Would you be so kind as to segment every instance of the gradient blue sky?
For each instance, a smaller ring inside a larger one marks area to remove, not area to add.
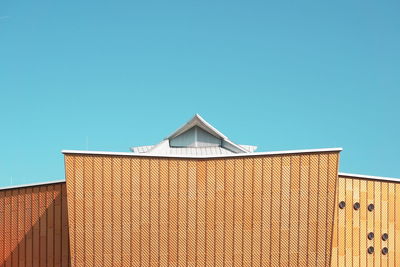
[[[394,1],[176,1],[20,1],[6,0],[0,2],[0,149],[0,186],[21,184],[64,179],[63,149],[86,150],[88,141],[88,150],[127,151],[130,146],[154,144],[180,126],[194,114],[199,113],[234,142],[258,145],[260,151],[338,147],[343,147],[340,164],[340,171],[400,178],[400,104],[400,1]]]

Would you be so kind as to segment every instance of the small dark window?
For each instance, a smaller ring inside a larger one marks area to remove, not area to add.
[[[339,208],[341,209],[345,208],[346,205],[344,201],[341,201],[339,204]]]
[[[388,253],[388,248],[386,247],[385,246],[382,250],[382,254],[385,255],[389,254]]]
[[[371,240],[374,238],[374,234],[375,233],[371,232],[369,233],[368,234],[368,239]]]
[[[368,205],[368,209],[369,211],[373,211],[374,209],[374,203],[373,205],[372,203]]]
[[[382,240],[384,241],[388,240],[388,234],[386,233],[385,232],[382,236]]]
[[[368,249],[368,253],[371,254],[375,253],[374,252],[374,247],[370,246]]]
[[[354,202],[354,209],[357,210],[360,208],[360,203],[356,202],[355,204]]]

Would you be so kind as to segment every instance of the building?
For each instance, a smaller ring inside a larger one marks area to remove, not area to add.
[[[338,173],[340,148],[271,152],[256,152],[256,146],[235,144],[198,115],[155,146],[134,147],[127,153],[64,150],[66,181],[0,189],[0,266],[269,266],[400,266],[400,183],[395,179]]]

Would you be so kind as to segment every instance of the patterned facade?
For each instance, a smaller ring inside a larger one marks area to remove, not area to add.
[[[142,266],[392,266],[400,266],[400,182],[394,179],[344,174],[338,173],[340,149],[326,149],[256,153],[256,146],[235,144],[197,114],[191,120],[158,144],[131,148],[131,153],[80,151],[64,151],[66,181],[46,184],[22,186],[18,188],[0,188],[0,267],[53,267]]]

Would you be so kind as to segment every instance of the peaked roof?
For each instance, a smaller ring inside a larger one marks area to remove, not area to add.
[[[195,114],[190,120],[171,134],[158,144],[151,146],[146,146],[132,147],[131,150],[136,153],[161,154],[178,155],[218,155],[242,153],[251,153],[255,151],[257,147],[256,146],[240,145],[234,143],[227,137],[206,121],[199,114]],[[211,147],[206,146],[200,147],[192,147],[188,146],[176,147],[171,146],[170,141],[187,132],[194,127],[199,127],[207,133],[220,140],[220,145],[216,147],[215,146]]]
[[[181,127],[179,128],[173,133],[169,136],[164,139],[171,139],[191,129],[192,127],[197,126],[201,128],[212,135],[218,138],[225,139],[229,139],[210,124],[202,118],[199,114],[195,114],[193,118],[191,119]]]

